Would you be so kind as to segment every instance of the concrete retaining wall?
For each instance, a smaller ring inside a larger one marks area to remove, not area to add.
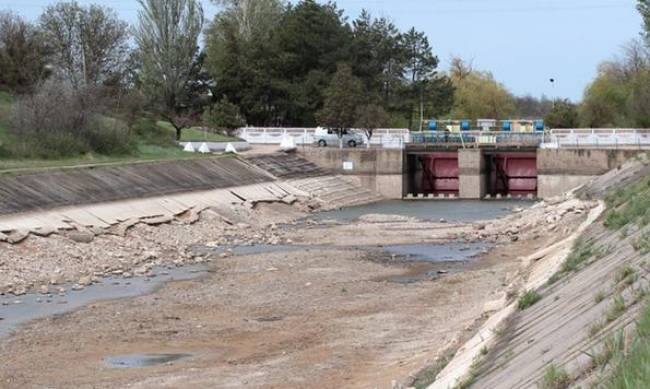
[[[310,148],[300,152],[301,156],[331,173],[349,176],[363,187],[376,192],[387,198],[399,199],[403,198],[403,172],[404,154],[402,150],[380,149],[348,149],[326,148]]]
[[[236,158],[222,157],[117,166],[73,169],[24,175],[0,177],[0,215],[50,209],[65,206],[89,204],[119,200],[158,196],[193,191],[216,189],[255,184],[274,180],[262,171]]]
[[[537,155],[538,181],[538,197],[547,198],[560,195],[590,181],[592,179],[620,166],[627,160],[638,154],[639,150],[613,150],[595,149],[591,150],[581,149],[539,149]]]

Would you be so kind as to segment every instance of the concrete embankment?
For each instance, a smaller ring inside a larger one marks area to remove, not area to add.
[[[137,198],[159,196],[191,191],[207,190],[254,184],[272,181],[272,177],[236,158],[223,157],[116,166],[112,167],[82,168],[13,176],[0,176],[0,215],[50,209],[57,207],[87,204]]]
[[[598,210],[585,224],[566,239],[522,260],[527,269],[518,276],[518,293],[512,293],[512,298],[490,317],[473,339],[462,346],[455,356],[430,387],[436,389],[447,389],[462,383],[463,387],[500,388],[560,387],[544,381],[562,379],[564,386],[588,387],[603,381],[607,376],[609,361],[617,351],[612,349],[613,337],[622,330],[624,343],[629,345],[632,327],[646,295],[649,252],[639,245],[646,240],[650,229],[634,222],[629,223],[622,230],[605,227],[603,214]],[[590,182],[575,192],[578,197],[603,198],[604,194],[627,186],[650,174],[650,167],[643,157],[626,163],[621,167]],[[536,291],[527,297],[535,296],[532,307],[527,305],[521,296],[528,291]]]
[[[379,196],[350,182],[332,174],[297,156],[277,154],[249,158],[209,158],[184,161],[149,163],[109,167],[84,168],[15,176],[0,177],[0,241],[19,243],[30,235],[48,236],[59,231],[81,231],[84,237],[73,236],[83,241],[89,240],[91,235],[116,230],[122,236],[125,230],[140,222],[158,224],[170,222],[177,216],[188,213],[191,220],[196,219],[201,211],[210,207],[283,201],[291,203],[295,197],[312,198],[320,202],[319,207],[333,207],[354,205],[379,200]]]

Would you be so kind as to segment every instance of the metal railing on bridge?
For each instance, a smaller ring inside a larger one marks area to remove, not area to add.
[[[543,148],[618,148],[646,149],[650,148],[650,129],[554,129],[547,132],[544,143],[540,146]]]
[[[269,127],[246,127],[240,129],[238,135],[241,138],[251,144],[265,144],[269,145],[280,144],[288,136],[293,137],[296,145],[313,145],[316,140],[315,136],[316,128],[291,128]],[[405,143],[409,141],[409,129],[378,129],[374,131],[369,143],[367,137],[363,131],[357,131],[364,139],[364,143],[368,143],[373,146],[378,146],[386,148],[403,148]]]
[[[413,145],[463,147],[530,147],[553,148],[629,148],[650,149],[650,129],[554,129],[545,131],[527,132],[495,131],[463,131],[459,132],[439,131],[410,132],[406,129],[379,129],[374,131],[373,135],[369,142],[363,131],[356,131],[364,137],[364,141],[374,147],[393,148],[403,148],[407,145]],[[293,138],[296,145],[313,145],[316,139],[315,134],[316,128],[280,128],[246,127],[239,130],[238,136],[251,144],[281,144],[283,139],[289,136]]]

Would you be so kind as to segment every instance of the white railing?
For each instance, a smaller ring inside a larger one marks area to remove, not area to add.
[[[650,148],[650,129],[555,129],[548,131],[541,148]]]
[[[283,128],[261,127],[246,127],[240,129],[238,133],[239,137],[251,144],[280,144],[285,137],[289,136],[293,137],[296,145],[309,145],[314,144],[316,140],[315,135],[316,128]],[[379,146],[386,148],[401,148],[410,141],[409,129],[378,129],[373,131],[373,135],[370,141],[370,145]],[[355,131],[364,138],[364,144],[368,143],[367,137],[363,131],[357,130]]]

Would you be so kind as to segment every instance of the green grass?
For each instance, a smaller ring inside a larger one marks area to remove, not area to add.
[[[447,366],[449,362],[453,359],[454,353],[450,351],[447,351],[431,366],[423,370],[417,374],[411,386],[417,389],[425,389],[431,385],[435,380],[438,374]]]
[[[633,268],[629,266],[625,266],[617,272],[615,276],[615,280],[616,284],[624,283],[624,285],[629,286],[633,284],[638,280],[638,276],[637,271]]]
[[[624,298],[621,296],[617,296],[614,300],[612,305],[608,311],[606,315],[606,319],[608,323],[614,321],[624,314],[626,310],[626,304]]]
[[[646,232],[632,243],[633,248],[638,252],[643,255],[650,253],[650,235]]]
[[[619,189],[606,196],[606,201],[608,208],[605,221],[605,225],[609,228],[617,231],[631,223],[638,223],[641,227],[650,223],[650,176],[642,179],[636,184],[623,189]]]
[[[629,353],[624,357],[615,366],[610,377],[606,382],[605,388],[614,389],[626,389],[647,388],[650,381],[650,300],[646,300],[646,305],[642,312],[637,325],[635,338],[632,343]],[[615,348],[615,350],[620,350],[620,348]]]
[[[601,258],[607,253],[601,248],[596,248],[592,242],[578,242],[571,253],[564,262],[559,272],[555,274],[549,279],[548,283],[552,284],[556,282],[564,276],[572,272],[578,271],[586,265],[590,263],[589,260],[593,258]]]
[[[87,165],[99,166],[104,165],[116,165],[143,162],[174,160],[183,160],[210,157],[214,157],[214,155],[205,155],[197,153],[185,153],[180,148],[172,147],[174,148],[149,145],[139,145],[137,153],[133,155],[119,156],[108,156],[92,154],[77,157],[53,160],[33,159],[4,159],[0,158],[0,174],[24,173],[28,172],[71,167],[79,167]]]
[[[571,384],[571,379],[566,371],[562,368],[558,367],[554,364],[550,364],[546,369],[540,387],[543,389],[563,389],[568,388]]]
[[[181,141],[185,142],[190,141],[200,141],[221,142],[238,141],[239,139],[235,137],[229,137],[221,134],[205,131],[198,127],[194,127],[190,128],[182,129],[181,137]],[[164,121],[158,121],[157,124],[158,126],[171,132],[175,135],[175,130],[173,126],[169,123]]]
[[[624,334],[622,330],[616,333],[616,334],[608,336],[603,343],[601,351],[590,355],[592,359],[593,367],[602,369],[607,366],[615,362],[621,357],[624,350]]]
[[[518,306],[519,310],[524,310],[530,307],[540,301],[542,297],[537,292],[533,290],[529,290],[520,295],[518,302]]]

